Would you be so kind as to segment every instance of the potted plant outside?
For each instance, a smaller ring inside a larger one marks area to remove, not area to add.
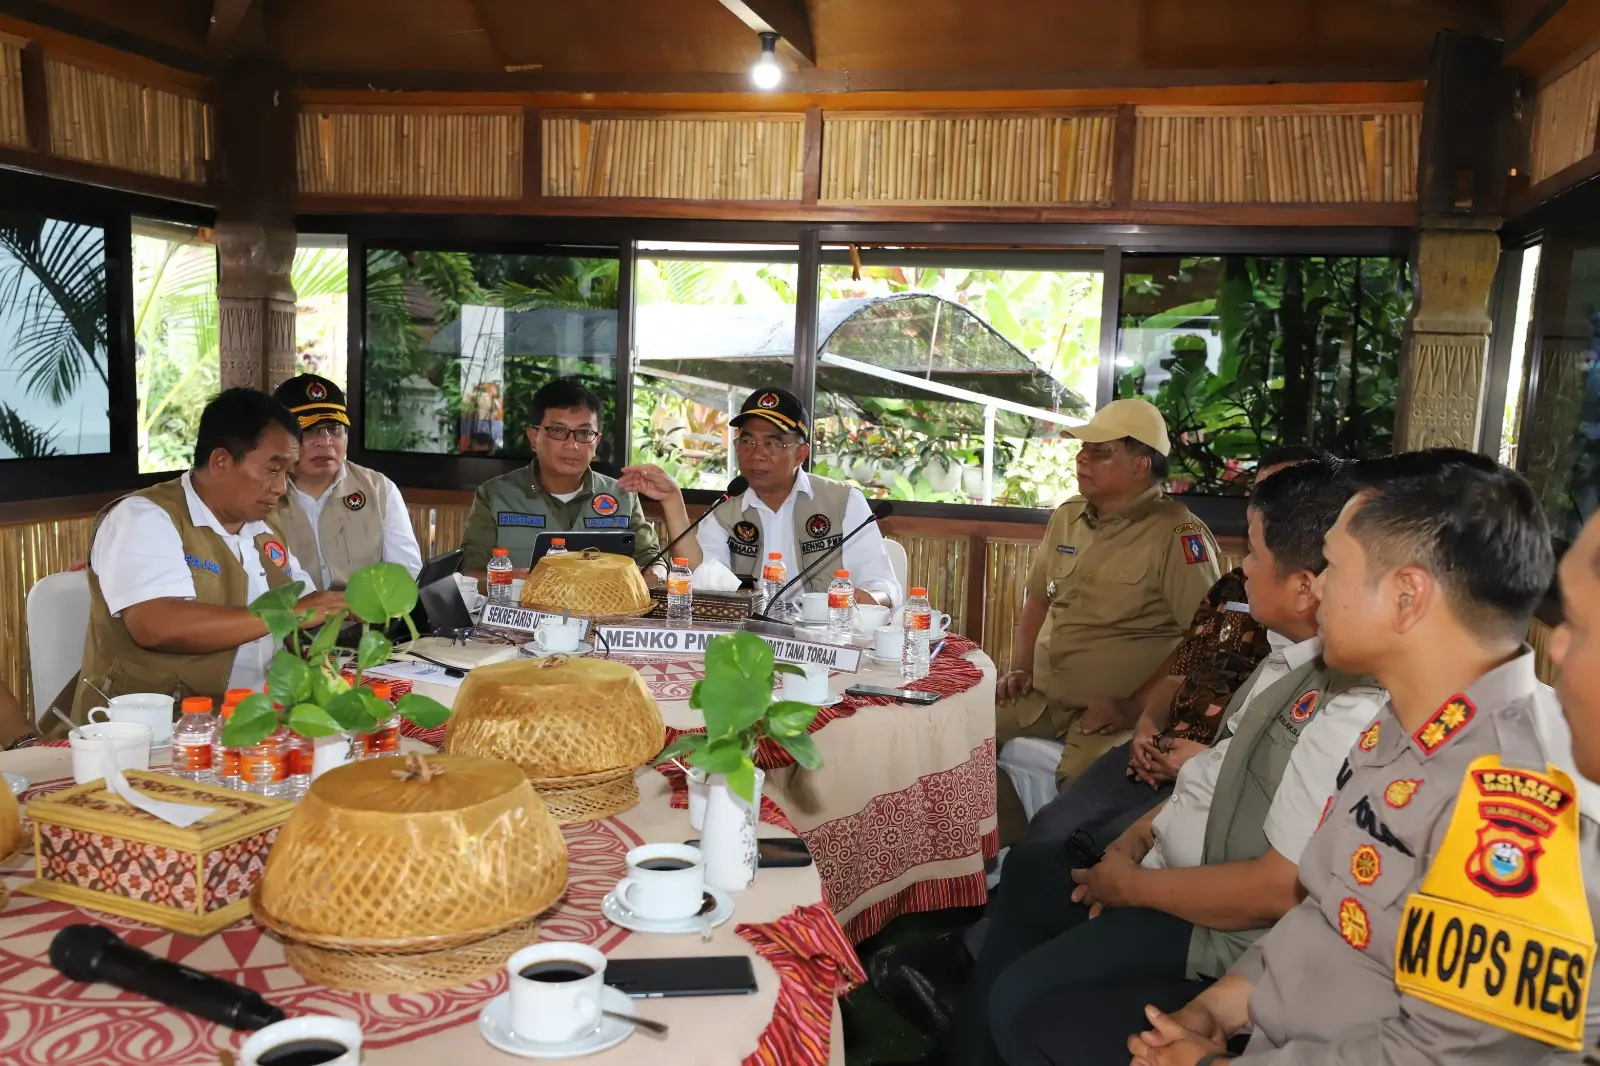
[[[946,435],[937,433],[923,438],[919,444],[917,451],[922,473],[927,479],[932,490],[937,493],[953,492],[961,482],[963,471],[962,455],[956,442]]]
[[[689,705],[704,714],[707,732],[681,735],[660,754],[657,763],[683,758],[690,766],[710,776],[701,847],[705,855],[707,883],[727,891],[741,891],[753,881],[756,868],[756,832],[764,773],[754,763],[755,750],[762,736],[770,738],[791,755],[799,766],[813,771],[823,765],[821,754],[807,731],[819,711],[817,706],[773,698],[776,673],[802,673],[801,667],[776,663],[771,646],[752,633],[740,632],[714,637],[707,645],[704,677],[693,685]]]
[[[418,634],[410,616],[417,600],[417,585],[407,570],[396,563],[376,563],[353,572],[345,592],[348,609],[330,613],[317,635],[302,647],[303,626],[313,615],[293,608],[305,589],[303,583],[295,582],[259,596],[248,609],[265,623],[276,641],[290,641],[290,648],[277,652],[269,669],[266,693],[256,693],[240,702],[221,730],[221,743],[232,748],[257,745],[281,727],[319,744],[317,773],[348,760],[320,757],[355,733],[371,733],[396,713],[422,728],[434,728],[450,718],[450,710],[427,696],[410,693],[393,705],[378,698],[362,680],[362,672],[386,662],[394,650],[392,642],[377,628],[403,617],[414,640]],[[334,645],[345,619],[352,614],[362,622],[362,632],[354,658],[355,684],[343,680],[334,658]]]

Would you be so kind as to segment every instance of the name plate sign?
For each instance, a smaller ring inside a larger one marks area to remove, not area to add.
[[[625,652],[703,657],[710,639],[730,631],[726,629],[706,629],[635,625],[603,625],[597,631],[602,643],[598,645],[612,652]],[[861,651],[854,647],[799,640],[756,633],[773,648],[776,660],[783,663],[822,665],[839,672],[856,673],[860,669]]]
[[[561,616],[527,609],[500,605],[489,605],[484,607],[480,623],[485,626],[531,633],[536,632],[541,620],[548,620],[557,624],[561,624]],[[588,619],[570,618],[568,623],[575,623],[580,626],[580,640],[588,631]]]
[[[773,647],[775,658],[779,662],[801,665],[824,665],[835,671],[854,674],[858,672],[862,653],[860,649],[854,647],[799,640],[760,633],[756,633],[759,637]]]

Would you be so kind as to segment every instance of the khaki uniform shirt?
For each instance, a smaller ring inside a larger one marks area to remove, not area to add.
[[[1210,531],[1182,504],[1153,487],[1119,513],[1105,515],[1081,496],[1068,501],[1055,510],[1028,576],[1026,594],[1050,605],[1035,646],[1033,686],[1050,702],[1068,710],[1079,709],[1098,697],[1126,697],[1148,678],[1184,635],[1194,613],[1219,576],[1216,545]]]
[[[1292,1064],[1518,1066],[1550,1062],[1556,1048],[1402,992],[1395,987],[1396,946],[1409,896],[1416,892],[1445,839],[1469,763],[1483,755],[1499,755],[1505,765],[1544,771],[1546,764],[1571,767],[1570,739],[1553,698],[1537,684],[1531,650],[1482,677],[1413,735],[1406,734],[1388,703],[1350,751],[1323,822],[1300,858],[1299,877],[1308,895],[1232,967],[1255,984],[1249,1007],[1255,1032],[1239,1066]],[[1552,976],[1542,966],[1534,981],[1553,1008],[1586,1012],[1590,1028],[1587,1045],[1593,1047],[1597,984],[1591,981],[1587,1003],[1571,1003],[1566,982],[1575,975],[1557,965]],[[1600,836],[1591,807],[1582,811],[1579,852],[1590,913],[1600,910]],[[1476,985],[1494,974],[1494,946],[1467,942],[1464,953],[1481,956],[1460,978]],[[1515,989],[1523,954],[1504,959],[1504,990]],[[1435,930],[1435,964],[1449,945],[1448,934]],[[1582,793],[1591,789],[1570,770]]]
[[[485,570],[493,548],[507,547],[514,567],[528,568],[539,533],[627,531],[635,535],[634,559],[642,563],[657,552],[660,543],[637,495],[620,490],[617,481],[591,469],[585,474],[578,493],[569,501],[560,501],[540,487],[536,459],[528,467],[484,482],[477,490],[463,532],[463,570]]]

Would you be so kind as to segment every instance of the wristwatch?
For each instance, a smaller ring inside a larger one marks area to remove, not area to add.
[[[36,732],[28,732],[19,736],[5,745],[3,750],[9,751],[21,749],[35,745],[43,738]]]

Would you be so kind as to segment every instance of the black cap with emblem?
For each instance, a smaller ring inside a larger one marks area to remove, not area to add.
[[[280,384],[274,391],[274,396],[297,417],[302,429],[308,429],[319,422],[332,421],[346,425],[350,424],[343,390],[332,381],[314,374],[302,374]]]
[[[804,406],[796,396],[787,390],[776,388],[764,388],[751,393],[743,403],[739,414],[730,421],[730,425],[736,428],[752,418],[760,418],[786,432],[796,432],[809,441],[809,418]]]

